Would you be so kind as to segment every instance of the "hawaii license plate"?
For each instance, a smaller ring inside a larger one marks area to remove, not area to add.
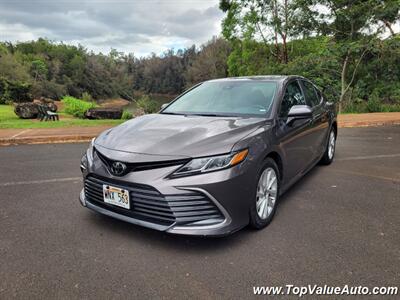
[[[103,192],[104,202],[117,206],[122,207],[128,209],[130,209],[130,204],[129,193],[127,190],[116,187],[115,187],[108,185],[103,185]]]

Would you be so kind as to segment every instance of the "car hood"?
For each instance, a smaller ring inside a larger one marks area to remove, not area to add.
[[[104,132],[95,140],[95,145],[110,150],[149,155],[160,156],[168,156],[172,158],[204,156],[230,152],[235,143],[258,128],[265,120],[264,118],[234,117],[219,117],[175,115],[159,114],[151,114],[136,118]]]

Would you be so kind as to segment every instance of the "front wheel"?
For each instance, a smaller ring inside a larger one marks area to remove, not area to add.
[[[280,181],[279,176],[279,170],[276,164],[273,159],[267,158],[264,162],[258,177],[258,181],[255,194],[255,198],[252,203],[250,211],[250,225],[256,229],[260,229],[266,227],[271,221],[275,213],[279,196]]]
[[[334,129],[333,127],[330,131],[328,139],[328,142],[323,156],[320,162],[321,162],[321,164],[327,165],[331,164],[334,158],[336,143],[336,134]]]

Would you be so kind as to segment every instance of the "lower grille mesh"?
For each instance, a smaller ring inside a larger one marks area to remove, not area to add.
[[[224,218],[217,206],[205,195],[199,192],[189,191],[185,194],[173,195],[164,195],[160,193],[152,187],[143,185],[124,183],[91,175],[85,179],[85,196],[87,200],[93,204],[117,213],[131,217],[162,225],[169,225],[175,223],[182,225],[189,225],[195,222],[222,222]],[[130,194],[131,207],[129,210],[117,207],[104,202],[103,197],[103,184],[108,184],[128,190]]]

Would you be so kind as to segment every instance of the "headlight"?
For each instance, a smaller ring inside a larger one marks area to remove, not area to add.
[[[94,144],[95,138],[93,138],[90,143],[89,147],[84,155],[82,156],[80,165],[81,171],[86,170],[88,166],[89,160],[90,162],[93,158],[93,154]]]
[[[244,150],[224,155],[208,157],[194,159],[189,162],[183,166],[173,173],[172,173],[170,177],[177,177],[190,175],[197,174],[214,171],[231,167],[238,164],[243,161],[246,157],[248,153],[247,149]]]
[[[94,143],[96,138],[93,138],[90,143],[89,147],[87,151],[87,155],[89,160],[92,160],[93,159]]]
[[[87,153],[86,155],[86,153],[82,156],[80,164],[80,168],[82,172],[87,169],[88,165]]]

